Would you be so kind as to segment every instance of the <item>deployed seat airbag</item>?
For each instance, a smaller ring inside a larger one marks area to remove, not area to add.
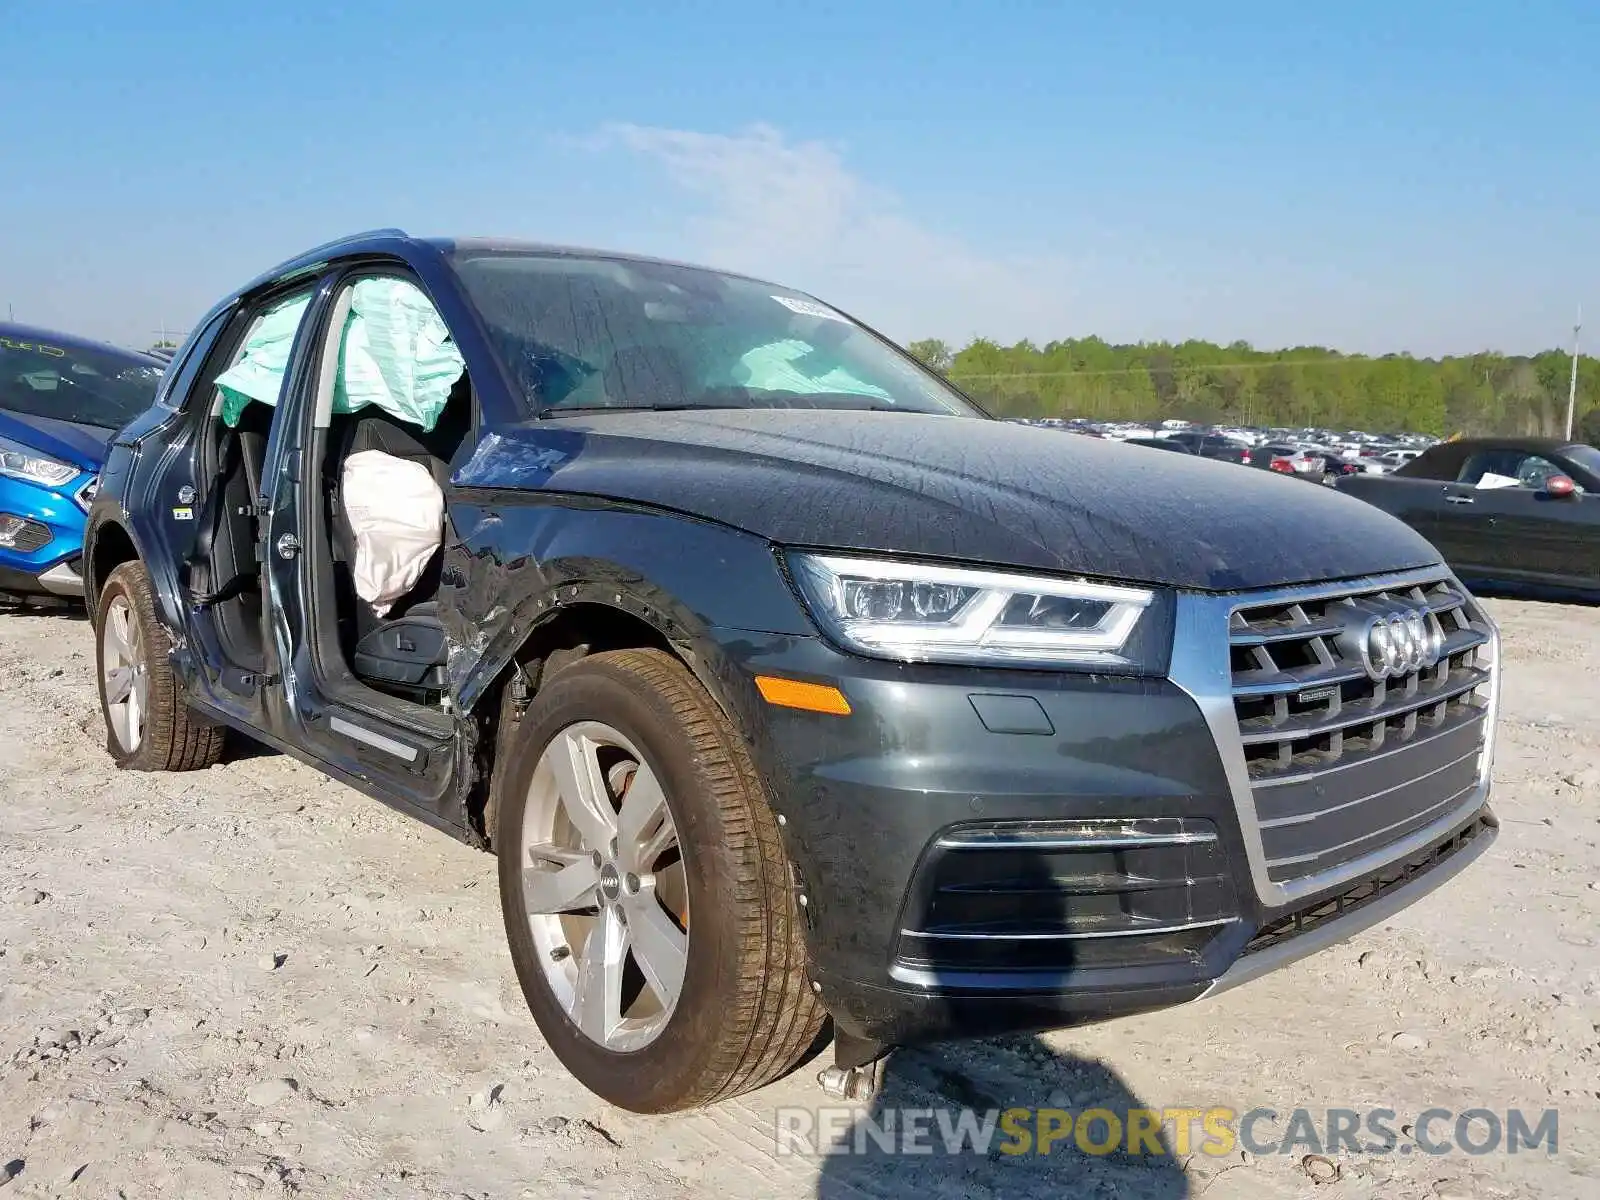
[[[343,464],[341,494],[355,552],[351,572],[354,590],[380,618],[415,585],[442,542],[445,499],[427,466],[375,450],[364,450],[351,454]]]

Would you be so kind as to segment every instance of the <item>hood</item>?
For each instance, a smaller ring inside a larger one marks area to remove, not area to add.
[[[458,486],[526,489],[604,497],[672,509],[737,527],[782,544],[962,561],[1215,591],[1251,589],[1388,572],[1438,563],[1437,551],[1409,528],[1370,505],[1313,483],[1240,466],[998,421],[902,413],[759,409],[675,412],[617,411],[530,422],[492,431],[454,478]]]
[[[91,472],[98,471],[104,464],[107,446],[114,431],[30,414],[0,410],[0,437],[29,446],[44,455]]]

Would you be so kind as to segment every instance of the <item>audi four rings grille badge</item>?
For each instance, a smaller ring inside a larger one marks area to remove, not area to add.
[[[1375,681],[1404,676],[1434,666],[1439,661],[1442,645],[1442,629],[1421,609],[1396,606],[1369,618],[1360,639],[1359,646],[1362,662],[1369,676]]]

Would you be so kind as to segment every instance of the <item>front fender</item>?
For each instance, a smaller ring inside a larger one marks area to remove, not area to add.
[[[458,711],[469,712],[534,631],[572,604],[601,604],[645,621],[673,646],[725,708],[730,706],[718,642],[708,631],[722,627],[794,635],[814,633],[765,539],[710,522],[663,511],[523,492],[466,493],[451,504],[456,537],[446,551],[441,574],[440,610],[448,641],[447,688]]]

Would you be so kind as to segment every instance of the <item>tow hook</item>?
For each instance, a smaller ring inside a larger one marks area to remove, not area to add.
[[[823,1091],[832,1098],[858,1102],[869,1102],[879,1094],[884,1084],[884,1069],[891,1046],[836,1030],[833,1046],[835,1063],[818,1073],[818,1082]]]

